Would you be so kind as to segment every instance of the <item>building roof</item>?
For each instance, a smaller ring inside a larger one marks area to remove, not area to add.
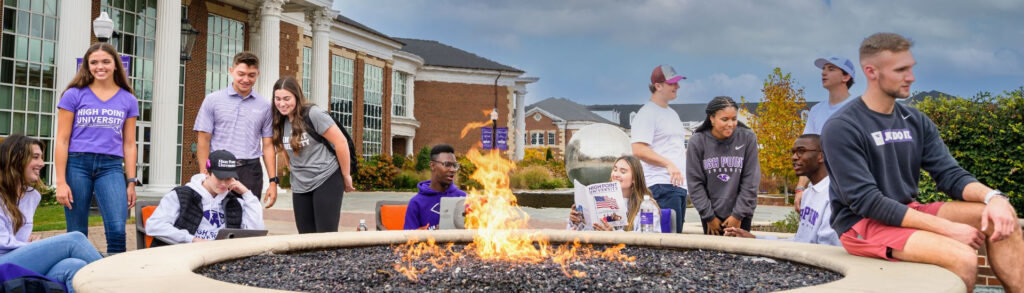
[[[492,70],[524,73],[525,71],[490,60],[469,52],[444,44],[437,41],[405,38],[395,38],[406,45],[399,50],[421,56],[424,60],[426,66],[435,66],[459,68]]]
[[[564,98],[549,98],[530,105],[526,107],[525,111],[529,112],[534,109],[537,108],[567,121],[589,121],[614,125],[614,123],[590,111],[584,106]]]
[[[405,45],[405,43],[395,38],[393,38],[373,29],[366,26],[360,23],[345,16],[339,14],[335,19],[336,20],[342,23],[350,25],[359,29],[370,33],[401,44]]]

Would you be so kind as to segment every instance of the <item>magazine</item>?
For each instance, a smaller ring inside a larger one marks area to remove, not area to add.
[[[584,217],[584,224],[580,227],[574,227],[574,230],[593,230],[593,224],[596,222],[605,221],[616,230],[623,230],[627,224],[627,210],[619,182],[612,182],[598,183],[586,186],[579,182],[574,180],[574,196],[575,204],[582,209]]]

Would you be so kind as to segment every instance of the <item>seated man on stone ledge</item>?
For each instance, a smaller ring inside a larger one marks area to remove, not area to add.
[[[249,189],[237,179],[237,161],[234,155],[224,150],[219,150],[210,154],[207,164],[209,175],[199,174],[194,175],[189,183],[175,188],[164,196],[156,209],[146,222],[146,234],[153,237],[153,247],[175,244],[215,240],[220,229],[229,228],[260,230],[264,229],[262,205]]]
[[[820,144],[820,136],[816,134],[804,134],[797,139],[791,151],[794,170],[797,176],[805,176],[810,179],[810,184],[804,193],[800,209],[800,219],[798,229],[794,237],[782,240],[789,241],[840,246],[840,242],[836,232],[829,226],[832,215],[829,192],[830,181],[824,163],[824,156],[821,151]],[[750,232],[739,228],[727,227],[724,236],[755,238]],[[777,239],[771,236],[756,236],[761,239]]]

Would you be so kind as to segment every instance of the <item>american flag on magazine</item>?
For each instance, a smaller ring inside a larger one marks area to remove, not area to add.
[[[596,208],[617,209],[618,209],[615,199],[609,197],[603,196],[596,196],[594,198],[595,200],[595,204]]]

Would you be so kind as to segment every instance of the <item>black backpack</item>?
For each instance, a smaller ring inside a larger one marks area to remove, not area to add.
[[[311,138],[324,145],[331,153],[336,155],[336,152],[332,145],[329,141],[316,131],[313,123],[309,115],[311,106],[303,107],[303,117],[307,131],[306,132]],[[336,120],[332,117],[332,119],[343,134],[348,144],[350,161],[350,176],[355,176],[358,172],[358,161],[355,152],[355,146],[352,138],[340,121]]]

